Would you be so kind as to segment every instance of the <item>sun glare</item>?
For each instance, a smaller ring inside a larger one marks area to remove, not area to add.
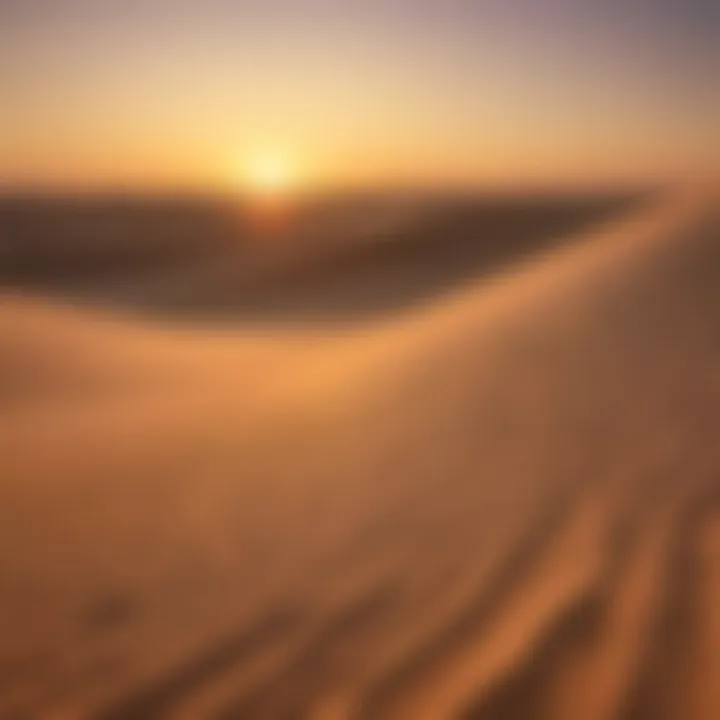
[[[255,194],[276,196],[287,194],[296,183],[296,178],[294,170],[289,161],[282,155],[275,153],[253,155],[247,162],[243,173],[242,182],[245,188]]]

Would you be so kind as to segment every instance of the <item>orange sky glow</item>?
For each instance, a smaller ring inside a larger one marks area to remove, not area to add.
[[[714,89],[720,19],[707,0],[615,3],[524,0],[432,3],[399,0],[329,3],[318,0],[269,0],[265,3],[169,2],[114,4],[102,2],[32,0],[0,7],[0,62],[4,99],[0,128],[0,188],[96,189],[109,188],[195,188],[229,190],[274,183],[298,189],[355,186],[443,186],[633,182],[713,176],[717,168],[717,132],[720,102]]]

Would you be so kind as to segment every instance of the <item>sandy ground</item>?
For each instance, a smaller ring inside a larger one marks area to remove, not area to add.
[[[0,303],[0,718],[193,718],[435,719],[452,718],[718,720],[720,713],[720,221],[710,198],[663,198],[578,232],[573,243],[360,323],[239,326],[211,331],[116,316],[5,292]]]

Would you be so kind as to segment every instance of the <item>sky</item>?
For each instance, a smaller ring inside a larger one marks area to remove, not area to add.
[[[319,186],[585,184],[715,178],[720,162],[720,3],[712,0],[221,0],[0,0],[0,188],[231,188],[246,182],[249,169],[268,158],[291,171],[298,185]]]

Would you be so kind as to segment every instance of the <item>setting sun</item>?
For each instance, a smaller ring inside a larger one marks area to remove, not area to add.
[[[263,195],[279,195],[286,194],[296,183],[296,173],[291,163],[279,153],[265,153],[252,156],[245,165],[241,178],[242,185],[251,192]]]

